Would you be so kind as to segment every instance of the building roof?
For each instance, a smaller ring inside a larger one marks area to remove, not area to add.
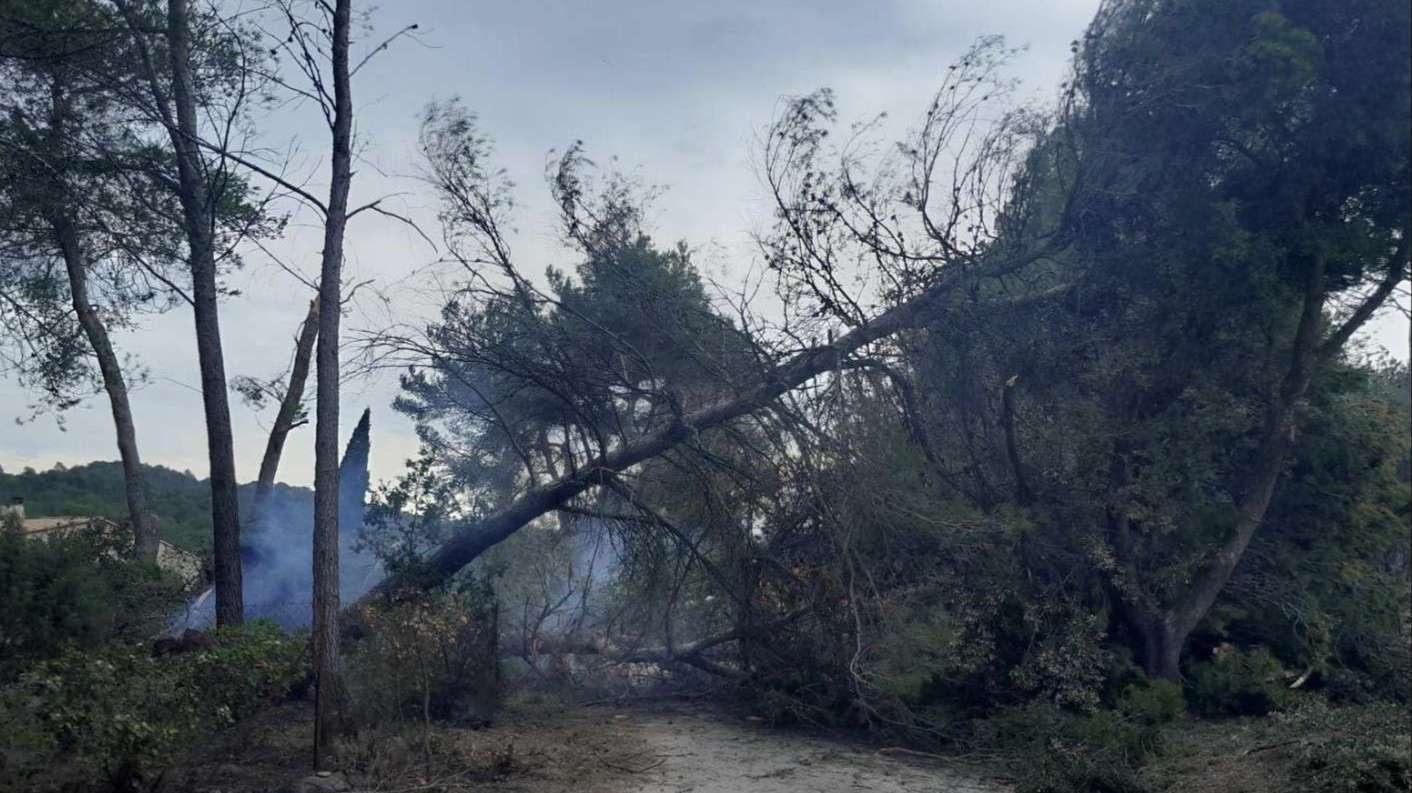
[[[44,539],[95,526],[106,533],[121,529],[121,525],[101,517],[60,516],[56,517],[24,518],[19,524],[19,530],[22,536],[31,539]],[[176,574],[185,580],[194,581],[202,575],[202,561],[200,556],[180,548],[164,540],[160,540],[156,560],[158,566]]]
[[[56,517],[25,518],[20,523],[20,533],[26,536],[37,536],[56,531],[71,531],[81,529],[89,525],[92,519],[84,517],[61,516]]]

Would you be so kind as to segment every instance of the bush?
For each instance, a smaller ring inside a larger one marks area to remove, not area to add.
[[[1144,726],[1158,726],[1178,720],[1185,715],[1187,706],[1181,684],[1166,680],[1140,680],[1125,687],[1118,699],[1117,708],[1123,715]]]
[[[1314,687],[1320,689],[1330,701],[1345,704],[1369,704],[1379,701],[1407,704],[1409,695],[1408,681],[1412,679],[1412,656],[1409,652],[1412,636],[1405,634],[1393,641],[1379,641],[1377,637],[1370,638],[1359,647],[1358,657],[1353,664],[1329,664],[1316,678]],[[1401,602],[1406,603],[1405,595]]]
[[[100,779],[117,791],[132,791],[156,787],[163,770],[182,750],[211,730],[233,723],[267,701],[280,698],[309,674],[304,640],[286,637],[271,623],[254,623],[216,632],[214,649],[154,659],[143,645],[116,645],[94,650],[71,647],[56,658],[33,665],[0,701],[0,745],[10,746],[10,761],[0,765],[1,788],[67,776],[85,787]]]
[[[119,539],[92,528],[43,541],[27,539],[12,531],[0,531],[0,602],[6,605],[0,612],[0,683],[13,680],[31,663],[59,655],[66,646],[93,647],[113,641],[140,641],[160,631],[184,597],[182,582],[151,564],[125,558],[128,550]]]
[[[288,635],[275,622],[256,620],[240,626],[217,629],[213,634],[215,649],[176,657],[185,664],[184,676],[207,701],[216,703],[227,724],[245,717],[269,703],[288,698],[308,681],[312,673],[307,640],[303,635]]]
[[[1291,699],[1291,693],[1282,682],[1283,668],[1264,647],[1248,651],[1230,648],[1217,653],[1211,661],[1195,664],[1188,676],[1188,697],[1193,710],[1200,715],[1209,717],[1251,715],[1266,715],[1287,705]]]
[[[348,654],[346,676],[355,719],[366,725],[399,719],[447,721],[469,726],[487,725],[497,706],[499,679],[497,604],[489,585],[472,582],[456,591],[437,593],[400,602],[364,606],[356,616],[365,634]]]

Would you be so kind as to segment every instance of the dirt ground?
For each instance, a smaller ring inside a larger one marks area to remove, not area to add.
[[[621,728],[643,744],[640,771],[614,780],[612,786],[601,788],[639,793],[728,793],[751,790],[760,793],[831,793],[835,791],[869,791],[876,793],[988,793],[1009,789],[997,780],[974,769],[965,769],[932,760],[921,762],[880,753],[875,749],[761,726],[702,711],[669,709],[653,711],[636,710],[624,715]]]
[[[172,772],[161,788],[196,793],[320,793],[324,791],[434,792],[495,791],[506,793],[824,793],[855,791],[878,793],[998,793],[1010,789],[992,774],[928,758],[903,756],[852,743],[773,728],[705,708],[678,704],[657,704],[653,706],[558,708],[540,706],[511,708],[493,728],[478,730],[433,729],[430,733],[409,728],[396,732],[367,732],[348,741],[339,752],[339,773],[318,780],[309,776],[310,713],[304,705],[282,706],[240,725]]]

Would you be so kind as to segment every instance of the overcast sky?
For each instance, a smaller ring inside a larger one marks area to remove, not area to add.
[[[1064,77],[1070,42],[1080,35],[1098,0],[717,0],[707,3],[664,0],[406,0],[384,4],[373,16],[373,42],[411,22],[419,24],[419,40],[400,40],[370,63],[356,78],[357,133],[364,158],[355,177],[355,202],[398,191],[397,207],[432,226],[432,202],[412,179],[418,111],[430,100],[459,94],[497,144],[497,158],[517,184],[516,253],[527,271],[572,262],[561,254],[542,176],[548,152],[582,138],[594,159],[618,158],[619,166],[666,190],[651,214],[651,230],[662,241],[685,239],[721,275],[744,272],[753,254],[748,237],[767,210],[750,162],[755,135],[772,117],[783,98],[826,86],[834,88],[845,120],[886,111],[899,120],[917,118],[946,67],[980,35],[998,33],[1029,49],[1012,66],[1024,94],[1048,102]],[[123,350],[140,360],[151,377],[132,396],[143,461],[205,475],[207,464],[191,316],[177,309],[117,338]],[[252,254],[247,269],[230,280],[243,293],[222,305],[227,375],[273,375],[285,365],[311,292],[263,258]],[[10,471],[117,458],[107,403],[96,395],[67,413],[64,431],[48,416],[17,427],[9,418],[24,416],[35,398],[10,381],[0,381],[0,466]],[[427,245],[395,222],[365,213],[349,231],[348,278],[372,281],[393,300],[387,307],[365,300],[344,323],[347,328],[377,323],[389,308],[400,320],[416,320],[435,308],[414,277],[435,255]],[[343,400],[345,432],[365,405],[373,409],[373,478],[393,478],[417,447],[410,423],[389,408],[397,389],[394,375],[348,384]],[[295,164],[319,183],[326,134],[309,109],[285,111],[262,124],[272,146],[296,145],[302,154]],[[237,464],[242,480],[255,478],[271,413],[259,414],[237,402],[233,406]],[[307,217],[296,217],[296,225],[276,251],[286,260],[315,273],[320,239]],[[312,427],[293,433],[279,473],[281,481],[308,485],[312,478]],[[1395,315],[1381,319],[1371,340],[1407,360],[1407,320]]]

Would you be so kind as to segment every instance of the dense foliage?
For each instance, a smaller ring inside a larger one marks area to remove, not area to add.
[[[355,722],[370,728],[384,728],[400,722],[428,724],[433,721],[471,727],[488,725],[500,699],[498,604],[488,583],[467,579],[450,591],[387,602],[362,604],[350,618],[357,621],[359,638],[350,645],[346,664]]]
[[[7,605],[0,613],[0,683],[8,682],[30,664],[68,651],[87,652],[114,642],[144,641],[164,629],[173,612],[187,594],[183,583],[146,562],[131,560],[121,540],[90,529],[47,540],[30,540],[0,526],[0,597]]]
[[[284,634],[274,624],[257,622],[215,632],[213,648],[155,659],[145,645],[114,643],[99,649],[75,648],[29,669],[17,684],[6,689],[0,707],[6,762],[0,765],[0,781],[19,787],[72,784],[86,788],[102,781],[118,791],[154,789],[167,766],[207,734],[248,715],[264,703],[284,698],[308,676],[307,642]]]

